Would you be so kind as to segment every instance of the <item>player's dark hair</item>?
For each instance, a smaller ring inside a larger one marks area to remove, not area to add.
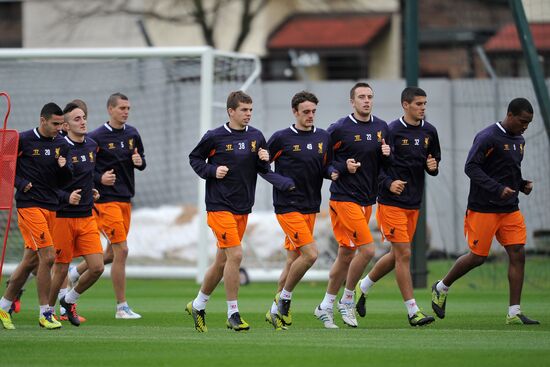
[[[67,114],[78,108],[81,109],[81,107],[75,103],[71,102],[67,104],[63,110],[63,114],[65,115],[65,122],[68,122],[68,119]]]
[[[372,91],[372,87],[367,83],[363,82],[358,82],[351,88],[350,93],[350,99],[354,99],[355,95],[355,90],[358,88],[362,88],[362,87],[366,88],[370,88]]]
[[[70,102],[76,104],[79,108],[83,110],[83,111],[86,116],[88,115],[88,111],[86,103],[81,99],[75,99]]]
[[[234,91],[229,94],[227,99],[226,106],[227,109],[233,109],[233,110],[237,109],[240,103],[248,104],[252,104],[252,99],[249,95],[244,92],[239,90],[240,91]]]
[[[311,102],[316,104],[320,103],[318,99],[314,94],[307,91],[302,91],[297,93],[293,96],[293,97],[291,101],[291,106],[293,110],[297,110],[298,109],[298,105],[306,101]]]
[[[521,114],[524,111],[528,113],[533,114],[533,108],[531,104],[526,98],[521,97],[513,99],[510,103],[509,103],[507,111],[508,113],[512,113],[512,115],[517,116]]]
[[[51,102],[46,104],[42,107],[40,114],[41,117],[46,119],[46,120],[50,119],[52,115],[61,116],[63,115],[63,111],[61,109],[56,103]]]
[[[409,103],[413,101],[415,97],[422,96],[422,97],[426,97],[427,96],[426,92],[422,89],[418,87],[407,87],[402,91],[401,96],[401,103],[405,102],[405,101]]]
[[[119,99],[125,100],[127,101],[129,100],[127,96],[119,92],[115,93],[113,93],[108,99],[107,103],[107,107],[116,107],[117,104]]]

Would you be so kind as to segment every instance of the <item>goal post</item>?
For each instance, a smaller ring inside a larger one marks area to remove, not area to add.
[[[196,176],[188,164],[187,155],[204,133],[218,123],[226,120],[225,99],[229,92],[237,89],[248,90],[258,82],[261,71],[259,56],[217,50],[207,46],[201,47],[107,48],[27,49],[0,49],[0,88],[11,92],[13,103],[12,127],[20,131],[36,127],[41,106],[52,100],[61,106],[76,98],[83,99],[89,106],[88,128],[90,132],[106,121],[105,104],[109,95],[115,92],[127,93],[132,107],[128,123],[138,128],[144,142],[148,166],[146,170],[136,174],[136,187],[135,208],[159,207],[163,205],[195,206],[198,219],[198,231],[196,247],[196,260],[180,266],[164,266],[160,261],[135,270],[138,274],[154,276],[188,276],[193,273],[197,281],[201,281],[207,268],[210,244],[204,200],[205,181]],[[19,261],[22,247],[20,236],[12,236],[7,261],[12,264]],[[7,219],[0,216],[0,228]],[[155,241],[155,234],[146,234],[152,236],[151,243]],[[132,222],[132,229],[138,224]]]

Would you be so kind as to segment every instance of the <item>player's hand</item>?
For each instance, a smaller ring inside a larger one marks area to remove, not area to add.
[[[531,192],[533,188],[533,182],[531,181],[526,180],[526,183],[524,187],[522,192],[526,195],[529,195]]]
[[[361,165],[361,163],[360,162],[356,162],[355,159],[351,158],[346,160],[347,170],[348,168],[349,173],[354,174]]]
[[[331,174],[331,179],[332,181],[336,181],[339,177],[339,172],[337,171],[333,171]]]
[[[116,179],[116,174],[114,174],[114,170],[112,169],[110,170],[105,172],[101,177],[101,183],[106,186],[114,186]]]
[[[57,160],[59,167],[62,168],[66,165],[66,158],[60,155]]]
[[[97,189],[92,189],[93,199],[94,202],[98,200],[100,197],[100,195]]]
[[[229,170],[228,167],[224,166],[218,166],[216,170],[216,178],[219,179],[223,179],[227,174]]]
[[[431,154],[429,154],[427,159],[426,163],[428,170],[432,172],[437,170],[438,166],[437,161],[435,158],[433,158]]]
[[[73,205],[77,205],[79,204],[81,199],[81,194],[79,193],[83,190],[79,189],[75,189],[70,195],[69,200],[69,204]]]
[[[389,156],[391,152],[391,150],[390,146],[385,143],[385,139],[382,139],[382,142],[381,149],[383,156]]]
[[[505,200],[506,199],[510,198],[512,196],[517,192],[509,187],[505,187],[501,193],[500,198]]]
[[[139,167],[141,167],[143,163],[141,156],[138,152],[137,148],[134,148],[134,151],[131,157],[133,162],[134,166]]]
[[[390,188],[389,190],[393,193],[397,195],[401,195],[401,194],[404,190],[407,183],[406,181],[396,180],[394,180],[391,184]]]
[[[28,192],[32,187],[32,183],[30,181],[25,187],[23,190],[24,193]]]
[[[258,152],[259,159],[263,161],[269,161],[269,153],[266,149],[260,148]]]

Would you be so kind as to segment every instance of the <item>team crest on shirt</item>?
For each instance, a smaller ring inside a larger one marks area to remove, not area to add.
[[[522,144],[519,145],[520,153],[523,154],[524,152],[524,145]]]
[[[354,141],[357,142],[362,141],[361,136],[362,135],[354,135],[354,139],[355,137]]]
[[[108,143],[108,148],[109,150],[114,149],[115,149],[115,143]]]
[[[90,162],[94,162],[94,157],[93,152],[89,152],[89,156]]]
[[[56,147],[58,148],[55,148],[55,157],[56,159],[59,158],[60,154],[60,147]]]
[[[128,145],[130,150],[133,150],[134,146],[134,139],[132,138],[128,140]]]
[[[323,153],[323,142],[319,142],[318,145],[318,153],[321,154]]]
[[[509,151],[510,149],[510,148],[509,144],[504,144],[504,151]]]
[[[402,144],[400,145],[408,146],[409,144],[409,139],[402,139]]]
[[[300,145],[298,144],[294,145],[293,146],[293,152],[300,152],[301,150]]]
[[[33,149],[33,151],[32,155],[35,156],[40,156],[40,150],[38,149]]]
[[[383,132],[379,131],[377,133],[377,141],[380,142],[382,141],[382,133]]]
[[[424,148],[426,148],[427,149],[429,145],[429,137],[425,137],[424,140]]]
[[[256,151],[257,147],[256,149],[257,142],[258,141],[254,140],[252,141],[251,142],[251,152],[256,152]]]

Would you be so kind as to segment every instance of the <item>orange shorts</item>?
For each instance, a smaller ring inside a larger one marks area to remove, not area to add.
[[[419,213],[419,209],[406,209],[382,204],[378,203],[377,207],[376,216],[379,228],[384,238],[393,243],[411,243],[413,239],[418,219]]]
[[[212,230],[217,239],[217,248],[226,248],[240,246],[247,224],[248,216],[247,214],[241,215],[236,214],[226,211],[220,211],[210,212],[207,212],[207,224]]]
[[[96,203],[94,208],[98,209],[93,211],[99,229],[111,243],[120,243],[126,241],[130,226],[131,214],[131,203],[127,202],[110,202],[106,203]]]
[[[313,233],[316,217],[316,213],[308,214],[304,214],[297,212],[288,212],[290,213],[278,214],[276,216],[285,234],[285,242],[284,247],[289,251],[296,251],[301,247],[314,242]]]
[[[81,218],[56,218],[53,228],[52,234],[56,251],[55,263],[70,263],[72,259],[80,256],[94,254],[102,254],[103,252],[100,236],[96,221],[93,216]]]
[[[56,216],[56,212],[41,208],[35,207],[30,208],[17,208],[18,220],[18,225],[23,238],[25,247],[35,251],[41,248],[53,246],[53,242],[51,234]]]
[[[334,201],[331,200],[329,204],[331,221],[335,238],[339,245],[352,248],[372,243],[373,238],[368,225],[372,211],[372,206],[360,206],[358,203]]]
[[[494,236],[502,246],[517,245],[524,245],[526,242],[526,228],[523,216],[519,210],[511,213],[484,213],[467,210],[464,221],[464,230],[465,236],[472,253],[481,256],[488,256],[492,242]]]

